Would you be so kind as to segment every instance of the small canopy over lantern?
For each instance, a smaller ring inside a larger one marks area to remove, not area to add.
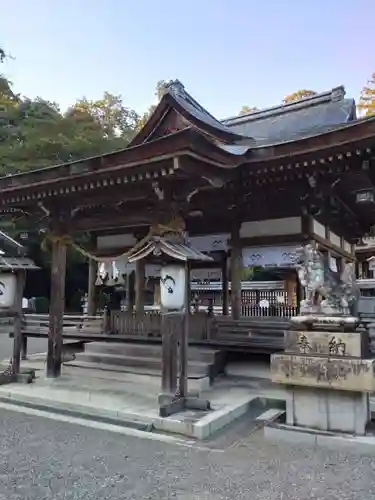
[[[13,354],[11,362],[11,372],[8,378],[2,380],[3,383],[10,382],[16,378],[20,371],[20,360],[22,351],[22,357],[26,358],[26,343],[21,330],[22,302],[26,273],[25,271],[39,269],[31,259],[27,258],[25,248],[11,237],[0,231],[0,315],[3,317],[14,317],[14,333]]]
[[[25,247],[6,234],[0,231],[0,310],[3,315],[12,314],[18,307],[15,303],[17,300],[17,281],[24,272],[28,270],[35,270],[39,269],[32,260],[26,257],[26,251]],[[22,289],[23,292],[23,284]]]
[[[127,255],[130,263],[135,262],[150,256],[158,257],[167,262],[161,270],[160,277],[161,301],[164,318],[182,315],[183,321],[176,322],[172,329],[174,334],[170,335],[170,329],[164,321],[165,331],[162,326],[163,351],[162,366],[162,392],[159,396],[159,406],[160,416],[164,417],[187,408],[194,409],[208,409],[210,405],[208,401],[188,397],[187,380],[187,364],[189,317],[189,282],[189,262],[194,261],[212,262],[213,258],[191,247],[187,242],[186,235],[180,232],[179,234],[170,234],[165,236],[157,235],[151,235]]]
[[[173,241],[160,236],[152,236],[141,248],[137,248],[128,258],[130,262],[135,262],[143,259],[151,255],[158,257],[165,255],[170,260],[175,261],[163,267],[160,274],[161,306],[167,310],[180,310],[188,306],[187,302],[189,298],[186,296],[187,282],[189,281],[188,270],[186,263],[193,261],[213,261],[211,257],[191,247],[187,242],[179,241]]]

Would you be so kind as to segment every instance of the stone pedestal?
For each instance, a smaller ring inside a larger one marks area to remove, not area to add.
[[[342,391],[327,389],[320,389],[305,387],[294,387],[288,391],[288,396],[286,404],[287,416],[287,424],[295,426],[312,428],[324,431],[328,431],[350,433],[358,435],[364,435],[367,425],[371,418],[369,404],[369,393]]]
[[[323,317],[309,317],[307,322],[296,318],[295,327],[299,329],[286,332],[285,339],[285,353],[273,355],[271,359],[271,376],[273,381],[288,386],[287,411],[287,425],[305,427],[325,431],[342,432],[363,435],[371,418],[368,394],[375,391],[375,360],[368,357],[368,332],[357,330],[357,322],[350,318],[327,318]]]

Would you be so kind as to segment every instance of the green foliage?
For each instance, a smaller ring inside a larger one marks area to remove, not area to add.
[[[80,99],[63,113],[57,103],[47,101],[41,97],[31,99],[14,94],[12,84],[4,75],[0,74],[0,176],[17,173],[106,153],[126,147],[137,129],[139,120],[137,113],[124,105],[121,97],[104,91],[103,98],[93,101],[84,98]],[[6,220],[2,219],[2,228],[15,238],[19,239],[29,247],[29,251],[38,264],[45,268],[50,266],[50,252],[43,252],[40,247],[44,237],[35,223],[29,221],[27,217],[10,217]],[[85,261],[81,255],[70,249],[68,253],[68,266]],[[0,62],[3,62],[6,55],[4,50],[0,46]],[[85,245],[86,236],[81,234],[79,243]]]
[[[283,103],[286,104],[300,100],[309,97],[316,95],[318,93],[315,91],[306,89],[303,89],[296,91],[289,95],[284,98]]]
[[[170,82],[168,82],[164,80],[159,80],[156,85],[155,94],[157,98],[158,102],[160,101],[163,96],[165,92],[166,88]],[[156,107],[156,105],[155,104],[150,106],[147,112],[146,112],[139,118],[137,128],[139,130],[144,126],[154,111]]]
[[[110,152],[119,149],[125,148],[138,128],[140,119],[135,111],[126,107],[123,103],[121,96],[105,92],[102,98],[94,102],[82,97],[63,114],[57,103],[47,101],[40,97],[30,99],[14,94],[11,83],[4,75],[0,74],[0,175],[6,175]],[[6,56],[5,51],[0,47],[0,63]]]
[[[241,108],[239,115],[243,115],[257,111],[258,111],[258,108],[256,107],[252,107],[245,105]]]
[[[123,105],[120,96],[114,96],[106,92],[101,100],[96,101],[80,100],[63,114],[56,103],[48,102],[39,97],[33,100],[12,95],[10,83],[1,85],[0,81],[0,175],[5,175],[92,156],[109,152],[126,147],[135,132],[139,119],[137,114]]]
[[[44,297],[36,297],[35,300],[35,313],[40,314],[48,314],[49,310],[49,302],[48,298]]]
[[[373,73],[371,78],[363,89],[361,94],[359,103],[358,108],[364,111],[365,116],[375,115],[375,73]]]

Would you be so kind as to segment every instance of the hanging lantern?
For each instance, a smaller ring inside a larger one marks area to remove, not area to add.
[[[16,283],[17,279],[15,274],[11,273],[0,273],[0,308],[7,309],[11,308],[14,303],[16,291]]]
[[[186,274],[184,266],[174,265],[169,265],[161,268],[160,287],[160,298],[162,307],[169,310],[175,310],[182,309],[185,304]]]

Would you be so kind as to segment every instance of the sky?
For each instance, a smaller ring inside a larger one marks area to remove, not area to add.
[[[349,97],[358,97],[362,88],[375,70],[375,0],[187,0],[183,2],[164,0],[0,0],[0,45],[13,56],[0,70],[13,82],[15,91],[32,98],[38,96],[58,102],[64,110],[78,98],[99,99],[105,90],[122,95],[125,105],[139,112],[146,111],[155,101],[154,93],[157,80],[179,79],[196,99],[219,119],[236,115],[244,104],[261,108],[279,104],[285,95],[302,88],[324,91],[344,83]]]

